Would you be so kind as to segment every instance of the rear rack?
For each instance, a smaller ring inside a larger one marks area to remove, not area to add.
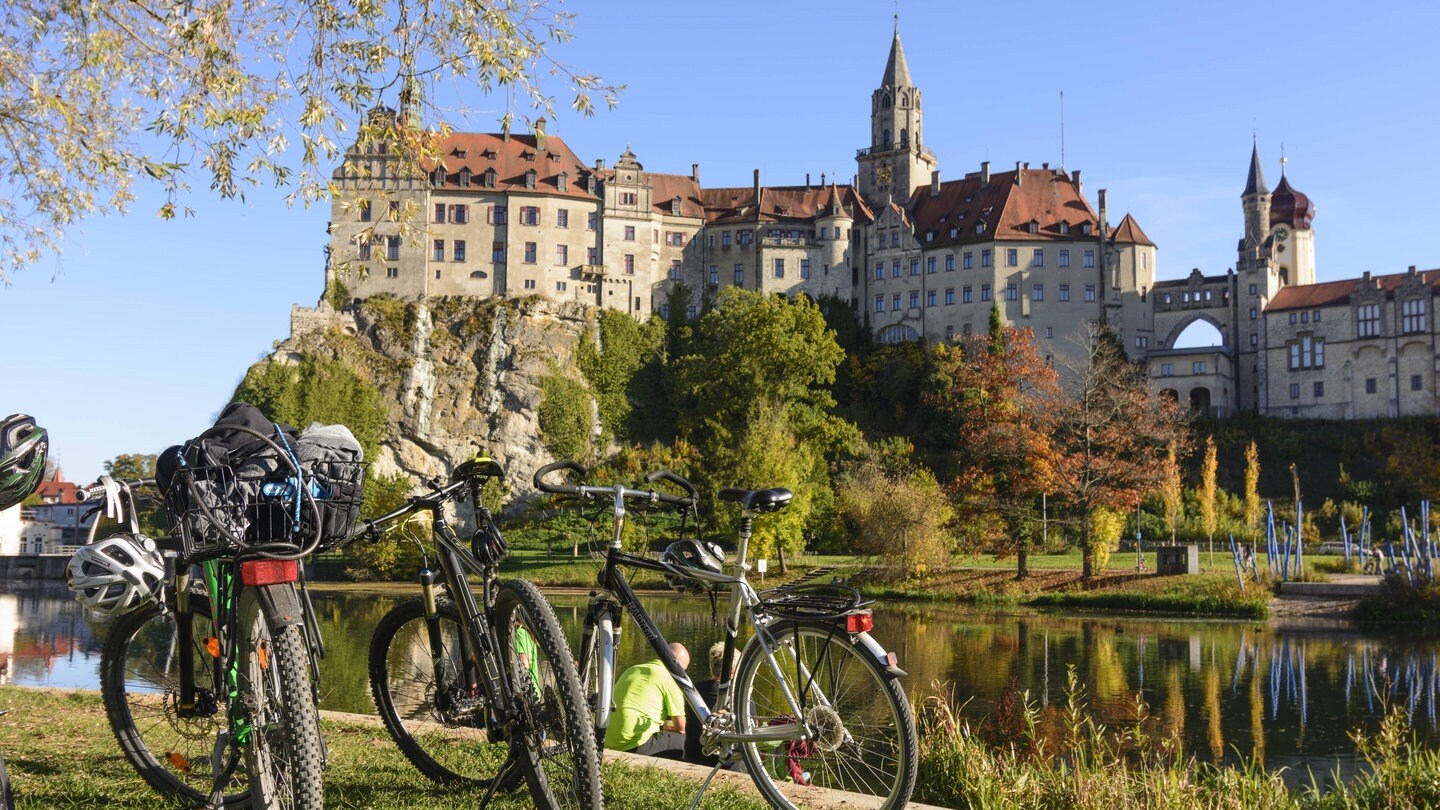
[[[755,610],[781,619],[802,620],[820,620],[837,618],[854,612],[873,604],[873,600],[865,600],[857,589],[847,586],[831,584],[812,584],[782,587],[759,594],[761,602]]]

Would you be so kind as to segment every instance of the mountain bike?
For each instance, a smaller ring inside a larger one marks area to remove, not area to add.
[[[819,786],[882,797],[885,809],[905,806],[916,781],[917,743],[913,714],[897,679],[905,675],[896,658],[870,636],[874,614],[853,589],[831,586],[803,586],[760,593],[749,584],[747,554],[754,518],[786,508],[793,496],[789,489],[721,489],[718,499],[740,506],[734,573],[625,553],[621,546],[627,503],[694,513],[699,495],[689,482],[669,471],[652,472],[647,482],[665,481],[685,491],[684,495],[621,486],[583,485],[588,470],[573,460],[545,465],[534,475],[535,488],[548,493],[609,502],[614,525],[596,590],[590,594],[578,657],[581,677],[595,720],[595,737],[601,741],[610,716],[616,645],[624,609],[631,616],[703,724],[702,743],[705,752],[720,759],[694,799],[694,808],[716,772],[741,758],[763,796],[773,807],[793,809],[805,800],[806,787]],[[729,589],[719,694],[714,711],[707,707],[628,581],[624,567],[660,572],[673,582]],[[542,479],[560,470],[574,473],[582,484],[548,483]],[[742,619],[751,632],[735,662]]]
[[[232,426],[226,429],[251,434],[270,450],[265,464],[187,465],[182,459],[164,494],[165,510],[179,534],[154,541],[141,535],[135,520],[135,489],[154,480],[117,481],[106,478],[79,493],[82,500],[104,491],[106,509],[129,514],[129,532],[115,537],[134,539],[137,557],[158,548],[164,555],[164,576],[152,598],[116,618],[107,635],[101,658],[101,690],[110,724],[126,758],[154,790],[202,807],[321,808],[325,751],[318,724],[318,668],[324,650],[300,564],[302,557],[348,536],[359,507],[359,491],[342,496],[324,490],[320,477],[298,463],[283,437]],[[357,482],[361,475],[356,464],[329,461],[328,475]],[[191,442],[204,442],[213,430]]]
[[[409,499],[404,505],[363,525],[357,535],[377,540],[383,528],[398,528],[421,550],[420,597],[400,603],[378,622],[370,647],[369,670],[375,704],[389,733],[412,764],[438,783],[488,785],[481,807],[497,793],[527,784],[535,806],[546,808],[602,808],[599,760],[572,655],[552,607],[529,581],[498,579],[498,564],[508,550],[490,511],[481,502],[485,482],[503,478],[504,470],[495,460],[477,457],[458,466],[450,483]],[[446,520],[445,505],[467,501],[474,513],[476,529],[467,547]],[[406,526],[416,516],[429,525],[430,542]],[[467,574],[478,576],[479,599],[472,589]]]

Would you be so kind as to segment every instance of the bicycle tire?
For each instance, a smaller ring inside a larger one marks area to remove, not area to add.
[[[322,747],[303,625],[278,623],[278,617],[270,615],[275,602],[261,598],[258,588],[243,588],[238,599],[238,625],[236,657],[238,672],[237,689],[249,721],[248,738],[241,741],[250,778],[252,810],[283,808],[287,810],[318,810],[323,806]]]
[[[792,810],[796,807],[778,785],[789,783],[794,787],[807,784],[882,797],[882,808],[903,808],[908,801],[917,778],[917,740],[913,715],[902,688],[870,654],[852,644],[845,630],[825,623],[778,621],[768,627],[779,675],[756,635],[745,647],[736,673],[734,704],[738,729],[752,731],[795,721],[779,687],[786,685],[816,733],[807,741],[740,744],[740,748],[756,786],[771,806]]]
[[[480,690],[461,685],[461,625],[458,610],[446,596],[436,600],[442,649],[431,652],[423,602],[419,597],[403,601],[387,612],[376,626],[369,652],[369,670],[373,702],[388,732],[407,759],[426,777],[440,784],[487,785],[505,759],[506,747],[488,742],[488,701]],[[442,668],[437,676],[435,663],[438,659]]]
[[[549,603],[534,585],[524,579],[501,582],[494,603],[495,630],[500,639],[501,657],[511,675],[512,703],[521,721],[513,745],[522,748],[515,751],[537,807],[573,810],[603,807],[598,749],[573,658],[564,633]]]
[[[213,635],[208,597],[201,588],[191,594],[190,603],[195,616],[193,656],[197,683],[202,687],[197,697],[200,707],[198,715],[186,719],[178,716],[179,682],[175,666],[177,637],[174,613],[153,603],[114,619],[102,649],[100,672],[102,698],[109,723],[125,758],[150,787],[165,796],[202,804],[207,802],[214,782],[211,757],[215,740],[227,724],[227,696],[205,685],[214,683],[214,659],[204,648],[204,639]],[[249,807],[248,787],[244,770],[238,768],[223,800],[226,808]]]
[[[14,800],[13,795],[8,777],[8,772],[5,765],[3,754],[0,754],[0,809],[7,810],[14,810]]]

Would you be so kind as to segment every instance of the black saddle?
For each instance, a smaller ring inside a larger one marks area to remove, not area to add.
[[[758,490],[750,490],[735,488],[723,488],[718,493],[719,500],[738,503],[745,512],[768,513],[781,510],[791,502],[794,493],[784,488],[774,488]]]

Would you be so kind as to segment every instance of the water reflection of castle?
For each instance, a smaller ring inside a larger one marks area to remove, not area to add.
[[[83,610],[62,587],[34,587],[0,593],[0,683],[93,688],[98,687],[97,666],[103,638],[87,620]]]

